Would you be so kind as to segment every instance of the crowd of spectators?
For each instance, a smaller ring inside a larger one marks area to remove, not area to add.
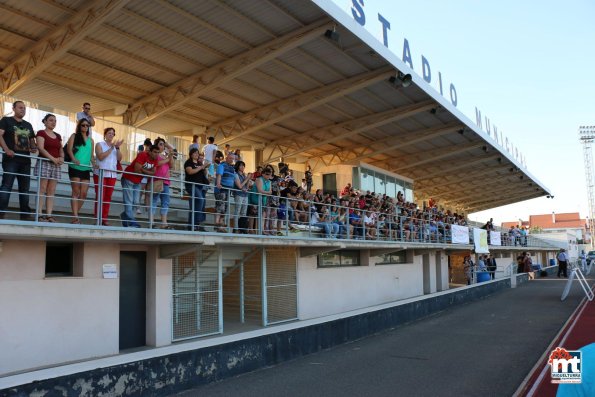
[[[188,229],[200,232],[206,231],[207,203],[214,202],[214,222],[208,223],[215,231],[280,235],[290,230],[319,230],[327,238],[379,239],[409,241],[446,242],[452,225],[468,225],[464,215],[441,209],[431,200],[421,208],[415,203],[406,201],[401,191],[394,197],[374,192],[357,190],[349,183],[335,196],[314,188],[312,168],[307,164],[301,186],[294,179],[293,171],[284,163],[263,165],[248,173],[240,149],[233,150],[227,143],[221,151],[212,136],[202,148],[196,135],[188,149],[189,155],[184,165],[185,187],[189,205]],[[85,202],[92,175],[96,194],[94,216],[108,227],[111,198],[120,172],[124,210],[120,215],[123,227],[141,227],[136,218],[144,207],[152,225],[157,222],[161,228],[169,228],[168,215],[171,193],[170,171],[178,152],[162,138],[146,140],[131,163],[122,171],[120,147],[124,142],[116,137],[115,128],[106,128],[101,142],[93,142],[91,130],[95,123],[90,104],[86,103],[78,114],[75,133],[64,143],[59,133],[55,132],[56,118],[49,113],[43,120],[45,129],[34,133],[32,126],[24,120],[26,108],[21,100],[13,104],[14,116],[0,120],[0,145],[4,149],[3,164],[4,175],[0,189],[0,217],[4,215],[15,178],[19,183],[20,219],[31,219],[32,212],[28,202],[30,155],[40,153],[35,172],[40,178],[41,200],[36,218],[43,222],[56,222],[53,213],[53,198],[60,176],[60,166],[66,162],[72,190],[71,205],[71,223],[80,223],[79,214]],[[153,221],[159,208],[160,222]]]

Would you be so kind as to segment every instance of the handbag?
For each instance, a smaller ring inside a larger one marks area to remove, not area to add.
[[[164,187],[163,184],[163,179],[154,179],[153,182],[153,194],[160,193],[162,192]]]

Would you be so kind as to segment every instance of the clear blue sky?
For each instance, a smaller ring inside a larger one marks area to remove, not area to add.
[[[582,217],[588,216],[588,209],[582,147],[578,139],[578,126],[595,124],[595,22],[595,2],[587,0],[550,1],[511,1],[433,0],[397,1],[365,0],[363,8],[367,20],[365,28],[382,41],[382,27],[377,17],[378,12],[392,25],[388,34],[390,50],[401,57],[404,37],[409,41],[415,74],[422,75],[421,54],[429,60],[433,75],[440,70],[445,83],[454,83],[458,94],[458,109],[474,122],[476,106],[524,153],[528,171],[554,193],[555,199],[539,198],[471,215],[472,219],[484,220],[492,216],[496,223],[522,218],[526,220],[530,214],[579,211]],[[351,16],[351,0],[331,0]]]

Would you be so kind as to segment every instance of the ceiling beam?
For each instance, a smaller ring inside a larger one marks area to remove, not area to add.
[[[0,77],[0,89],[3,94],[10,95],[25,84],[35,78],[68,51],[79,43],[96,28],[124,6],[130,0],[97,0],[87,2],[79,11],[40,40],[24,53],[18,56],[12,63],[2,70]]]
[[[491,174],[497,171],[500,171],[504,168],[508,168],[510,165],[505,164],[478,171],[466,174],[461,177],[457,177],[457,180],[449,180],[439,183],[433,183],[429,181],[424,183],[415,182],[415,186],[416,190],[418,189],[425,190],[433,188],[438,188],[448,186],[455,184],[463,183],[469,180],[473,180],[483,176]],[[509,177],[515,175],[511,173],[511,174],[504,176]]]
[[[219,87],[223,84],[301,45],[321,36],[328,27],[329,21],[325,18],[303,28],[298,29],[288,34],[249,50],[206,69],[204,69],[169,86],[159,90],[131,104],[125,116],[125,123],[138,127],[168,112],[181,106],[199,96]]]
[[[310,130],[290,138],[280,138],[273,141],[269,144],[274,145],[286,146],[295,150],[281,154],[284,157],[292,157],[312,149],[318,148],[322,145],[346,138],[377,127],[393,122],[411,117],[419,113],[430,109],[435,106],[435,102],[431,100],[422,102],[411,104],[383,112],[345,121],[338,124],[333,124],[323,127]],[[316,135],[321,133],[329,136],[325,138]],[[269,157],[273,157],[273,152]]]
[[[426,189],[415,186],[415,190],[420,193],[420,195],[427,198],[432,197],[438,198],[445,201],[459,201],[451,198],[449,200],[445,194],[450,194],[453,190],[458,193],[461,191],[457,188],[448,187],[456,184],[460,186],[464,189],[469,189],[471,188],[466,186],[476,186],[474,185],[469,185],[469,182],[477,182],[476,188],[478,188],[485,185],[485,172],[484,174],[463,180],[453,181],[443,184],[439,187]],[[512,175],[505,175],[498,177],[490,177],[489,181],[492,183],[498,182],[509,179]]]
[[[509,204],[514,203],[528,199],[542,196],[544,194],[539,194],[539,192],[535,190],[527,192],[517,195],[499,199],[480,199],[473,201],[463,203],[469,208],[476,208],[482,206],[485,208],[494,208],[500,206]],[[535,189],[542,190],[537,188]]]
[[[221,134],[226,138],[217,140],[220,145],[267,127],[293,116],[304,112],[338,98],[363,89],[385,79],[394,74],[394,68],[386,67],[376,70],[367,72],[324,86],[281,100],[254,110],[248,113],[239,115],[208,127],[215,134]]]
[[[317,158],[321,158],[328,155],[336,156],[339,162],[347,162],[351,163],[370,158],[379,154],[385,153],[392,150],[396,150],[414,144],[448,134],[464,127],[461,123],[450,123],[445,125],[441,125],[412,132],[405,135],[392,135],[370,143],[371,144],[383,144],[396,139],[400,139],[399,143],[391,145],[369,152],[358,153],[353,150],[366,145],[359,144],[349,148],[340,148],[335,151],[311,157],[310,160]],[[351,154],[356,157],[346,157]],[[343,153],[344,157],[339,156]],[[364,150],[373,148],[364,148]],[[411,137],[412,139],[406,140]]]
[[[391,169],[391,172],[397,172],[429,163],[462,153],[485,146],[485,143],[468,143],[470,144],[456,146],[450,150],[443,148],[439,148],[433,151],[423,152],[421,154],[414,156],[417,158],[424,157],[424,160],[414,161],[413,157],[407,158],[401,160],[402,166]]]
[[[446,175],[454,171],[459,170],[479,164],[502,157],[503,156],[499,154],[478,158],[472,161],[462,163],[452,167],[441,168],[440,170],[432,173],[424,174],[423,177],[413,178],[416,182],[421,181],[429,180],[437,177]]]
[[[503,185],[494,185],[490,179],[490,184],[480,183],[476,186],[462,190],[452,191],[450,195],[440,196],[439,199],[449,202],[458,202],[470,196],[484,197],[488,198],[495,195],[497,196],[503,193],[507,193],[510,191],[523,191],[529,188],[533,188],[534,187],[523,184],[519,186],[519,184],[511,183]],[[490,189],[491,185],[495,188]]]

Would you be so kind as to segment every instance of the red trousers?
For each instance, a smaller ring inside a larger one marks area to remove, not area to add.
[[[103,178],[102,207],[102,221],[106,221],[108,219],[110,207],[111,199],[116,181],[116,178],[108,178]],[[94,174],[93,176],[96,198],[94,210],[95,217],[97,217],[97,201],[99,198],[99,177]]]

